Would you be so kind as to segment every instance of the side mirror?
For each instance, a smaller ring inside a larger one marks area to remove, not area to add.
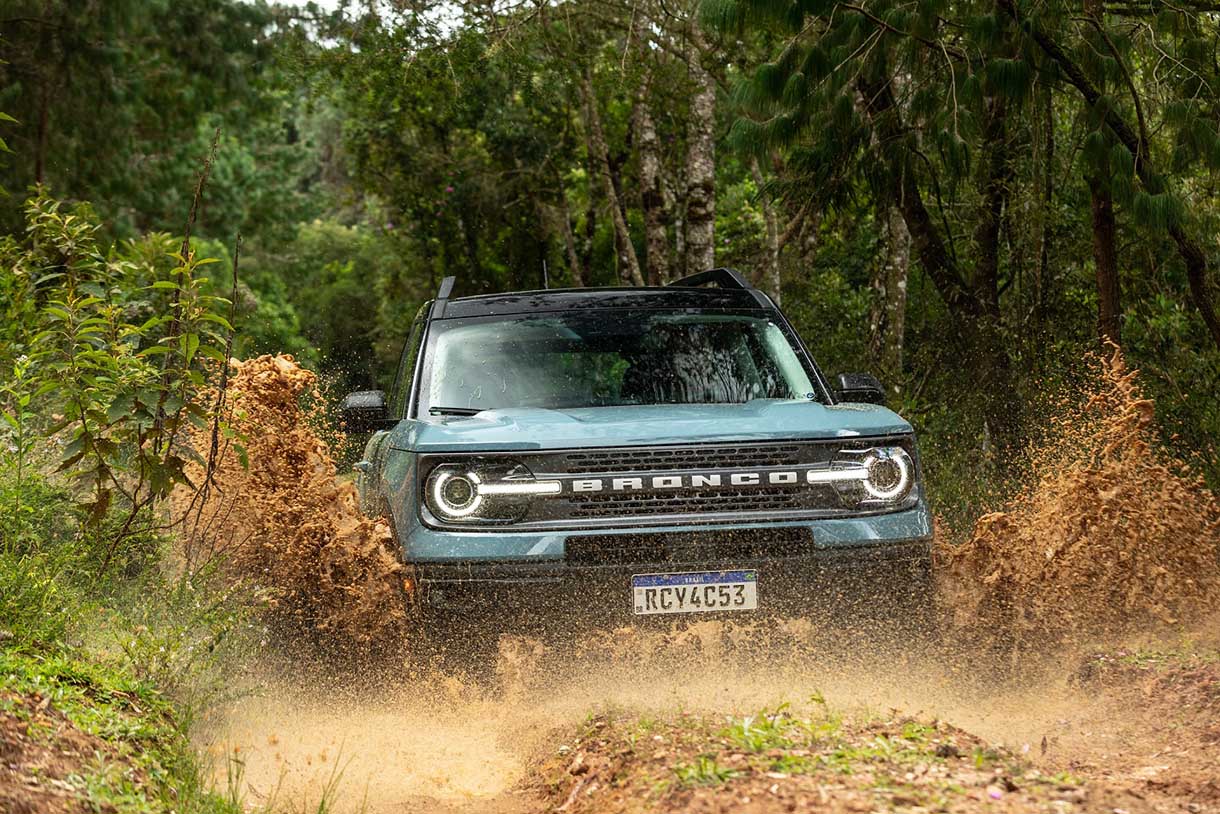
[[[355,391],[346,396],[341,403],[340,412],[345,429],[352,433],[363,433],[386,429],[390,423],[384,390]]]
[[[845,402],[866,403],[884,405],[886,400],[885,390],[877,378],[871,374],[865,373],[843,373],[836,378],[835,389],[838,400]]]

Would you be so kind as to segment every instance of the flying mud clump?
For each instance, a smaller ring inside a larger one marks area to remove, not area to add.
[[[227,576],[254,585],[269,599],[271,623],[280,634],[308,634],[318,645],[344,653],[367,652],[401,642],[406,623],[399,562],[392,553],[390,531],[384,523],[362,517],[352,484],[335,480],[335,464],[327,444],[314,432],[311,412],[301,405],[306,399],[320,404],[316,376],[286,355],[265,355],[249,361],[233,361],[221,411],[230,430],[222,434],[214,462],[215,474],[206,488],[175,501],[183,525],[184,549],[188,563],[212,562]],[[211,428],[202,428],[189,440],[206,458],[212,437]],[[191,476],[196,483],[206,482],[201,465]]]
[[[1098,388],[1079,410],[1069,411],[1054,422],[1053,441],[1033,453],[1031,486],[1006,510],[980,518],[969,541],[958,548],[940,546],[942,594],[957,632],[986,638],[1009,650],[1079,644],[1165,625],[1185,623],[1210,609],[1220,594],[1220,501],[1185,465],[1171,457],[1159,443],[1154,422],[1154,404],[1142,395],[1135,371],[1129,370],[1117,352],[1099,363]]]

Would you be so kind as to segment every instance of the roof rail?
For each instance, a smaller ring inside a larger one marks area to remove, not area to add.
[[[444,316],[448,301],[453,291],[456,281],[456,277],[452,276],[448,276],[442,280],[435,299],[432,310],[431,318],[438,319]]]
[[[666,284],[670,287],[698,287],[710,284],[714,284],[723,289],[730,289],[743,290],[749,292],[755,301],[763,308],[775,308],[774,304],[767,295],[751,284],[747,278],[735,269],[724,267],[720,267],[683,277]]]
[[[751,290],[755,287],[739,272],[734,269],[723,267],[719,267],[683,277],[666,284],[670,287],[698,287],[714,283],[721,288],[728,288],[744,290]]]

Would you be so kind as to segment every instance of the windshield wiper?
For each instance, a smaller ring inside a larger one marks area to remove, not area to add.
[[[429,408],[429,414],[440,415],[473,416],[489,408],[477,408],[455,407],[434,406]]]

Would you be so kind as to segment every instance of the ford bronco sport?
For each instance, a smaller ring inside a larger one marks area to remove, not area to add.
[[[352,393],[341,408],[349,431],[372,433],[357,469],[362,506],[369,516],[387,518],[409,570],[408,590],[421,608],[471,614],[475,603],[490,604],[493,614],[573,615],[590,611],[622,616],[789,611],[823,607],[834,597],[868,605],[916,607],[928,597],[930,522],[911,425],[883,406],[882,387],[868,374],[842,375],[831,386],[775,303],[733,270],[717,269],[681,279],[666,287],[551,290],[452,298],[453,277],[419,313],[402,354],[393,390]],[[563,589],[566,605],[540,613],[544,595]]]

